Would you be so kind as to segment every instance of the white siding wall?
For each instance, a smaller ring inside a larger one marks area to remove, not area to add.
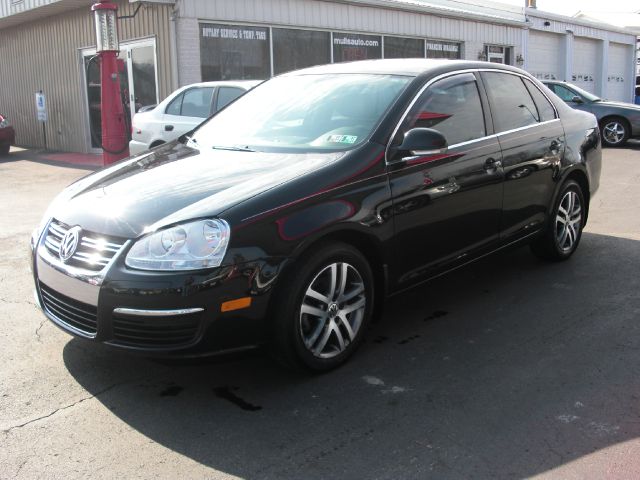
[[[590,38],[579,37],[575,37],[573,48],[573,74],[572,78],[567,80],[582,88],[592,93],[596,93],[598,74],[602,69],[598,64],[603,55],[600,55],[599,42]]]
[[[529,30],[529,35],[527,47],[528,52],[526,69],[535,76],[540,79],[553,80],[564,80],[564,58],[566,54],[564,44],[564,36],[560,34],[542,31],[533,30]]]
[[[632,74],[630,66],[629,58],[632,52],[630,46],[616,43],[610,43],[608,56],[609,62],[609,66],[606,77],[607,84],[606,97],[611,100],[625,101],[629,101],[634,89],[635,82],[635,78]]]
[[[463,58],[476,61],[485,44],[503,45],[514,47],[513,55],[524,54],[522,47],[523,36],[521,26],[481,22],[394,9],[312,0],[220,0],[213,1],[194,0],[182,0],[178,5],[180,20],[189,25],[189,31],[183,34],[192,40],[181,44],[178,40],[178,56],[183,55],[195,48],[199,49],[199,42],[193,43],[193,23],[199,21],[231,22],[277,26],[294,26],[327,30],[411,36],[425,38],[450,40],[463,42]],[[197,73],[191,70],[184,78],[180,75],[180,85],[200,80],[199,67]]]
[[[178,82],[180,86],[196,83],[201,81],[201,73],[199,40],[199,28],[197,19],[193,18],[188,18],[180,17],[176,19],[176,33],[178,72]]]

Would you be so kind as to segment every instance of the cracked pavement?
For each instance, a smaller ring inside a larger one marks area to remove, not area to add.
[[[592,203],[590,217],[579,251],[568,263],[549,265],[535,259],[526,248],[498,254],[388,301],[382,320],[372,327],[366,343],[348,365],[327,375],[311,377],[283,370],[261,353],[202,361],[154,361],[72,338],[44,319],[34,304],[28,260],[28,237],[51,199],[63,187],[88,171],[38,162],[38,153],[14,150],[7,160],[0,161],[0,238],[6,247],[0,265],[0,478],[247,478],[254,479],[313,478],[436,479],[473,478],[640,478],[640,183],[640,141],[627,148],[605,151],[601,189]]]

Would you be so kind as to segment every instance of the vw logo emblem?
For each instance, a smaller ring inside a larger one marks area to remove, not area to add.
[[[78,246],[80,236],[81,228],[78,226],[76,226],[67,231],[60,243],[59,251],[59,255],[60,259],[64,262],[68,261],[74,254]]]

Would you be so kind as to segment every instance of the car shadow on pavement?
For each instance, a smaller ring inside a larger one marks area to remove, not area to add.
[[[261,354],[194,364],[162,364],[72,339],[62,352],[68,371],[116,417],[154,442],[219,471],[245,478],[486,478],[510,478],[536,475],[640,435],[640,421],[637,408],[640,395],[640,241],[585,233],[581,247],[570,261],[553,265],[539,261],[525,248],[490,257],[389,300],[381,321],[372,327],[367,341],[347,365],[326,375],[309,376],[284,370]]]

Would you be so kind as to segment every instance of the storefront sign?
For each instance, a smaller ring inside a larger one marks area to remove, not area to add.
[[[426,44],[427,58],[431,58],[438,59],[442,58],[447,59],[461,59],[461,47],[460,43],[427,40]]]
[[[267,41],[267,29],[261,28],[224,26],[225,27],[215,26],[202,26],[202,36],[205,38],[216,38],[238,40],[248,40]]]
[[[270,77],[270,62],[269,29],[264,27],[217,24],[200,23],[200,42],[201,76],[203,81],[252,79],[263,80]]]
[[[334,62],[351,61],[382,58],[381,37],[379,36],[355,34],[337,33],[333,33],[333,42]]]
[[[435,51],[450,52],[459,53],[459,45],[450,43],[427,41],[427,51]]]
[[[46,99],[44,93],[41,91],[35,93],[36,106],[37,110],[37,120],[41,122],[46,122],[47,118]]]

